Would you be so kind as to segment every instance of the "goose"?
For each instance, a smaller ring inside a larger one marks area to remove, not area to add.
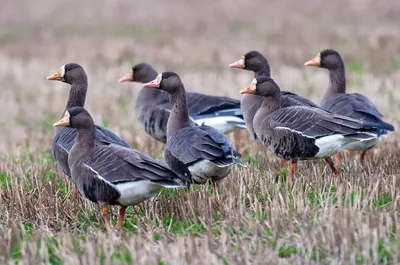
[[[187,99],[184,86],[178,74],[171,72],[163,72],[157,76],[154,80],[144,84],[145,89],[159,89],[168,92],[171,104],[171,111],[167,125],[167,140],[164,151],[164,158],[169,167],[175,172],[181,175],[188,177],[192,183],[199,184],[204,184],[209,182],[216,184],[228,175],[234,165],[246,166],[239,160],[240,154],[236,152],[224,134],[212,127],[206,125],[196,126],[194,122],[190,119],[187,104]]]
[[[69,64],[62,65],[59,70],[52,75],[47,77],[47,80],[61,81],[70,85],[70,90],[68,99],[63,115],[66,109],[73,107],[84,107],[88,85],[87,76],[83,68],[79,64],[73,63],[67,63]],[[74,143],[77,133],[76,129],[69,127],[57,127],[55,133],[52,144],[52,154],[58,165],[67,176],[71,177],[71,174],[68,163],[68,155]],[[101,126],[95,125],[96,145],[105,145],[114,144],[130,148],[130,146],[127,142],[123,140],[110,130]]]
[[[329,84],[321,103],[320,106],[323,109],[333,113],[346,116],[363,121],[378,128],[376,135],[377,136],[369,141],[356,142],[349,145],[345,150],[356,151],[361,151],[360,160],[363,162],[368,151],[376,145],[382,137],[387,135],[388,131],[394,131],[394,127],[390,124],[385,122],[382,120],[383,116],[377,109],[375,105],[364,95],[357,93],[346,93],[346,88],[345,67],[342,59],[340,55],[337,51],[330,49],[326,49],[317,54],[315,58],[306,62],[304,66],[315,66],[327,69],[329,70]],[[341,159],[340,154],[337,158]]]
[[[230,64],[229,67],[234,68],[249,70],[254,72],[254,77],[262,76],[266,76],[270,77],[271,73],[270,66],[268,61],[259,51],[255,51],[248,52],[235,62]],[[256,95],[250,94],[244,94],[241,99],[241,109],[245,120],[246,126],[251,135],[253,135],[254,139],[257,137],[254,131],[253,119],[261,105],[264,99],[264,98]],[[291,92],[285,91],[281,91],[281,107],[284,108],[292,106],[304,106],[319,107],[314,103],[308,99]]]
[[[244,122],[240,107],[240,101],[226,97],[214,96],[193,92],[187,92],[186,95],[189,108],[189,114],[190,118],[195,124],[200,125],[205,124],[213,127],[224,133],[228,133],[238,129],[246,128]],[[172,107],[169,101],[168,94],[161,90],[157,90],[141,89],[135,103],[135,109],[139,120],[144,126],[145,131],[151,136],[159,141],[166,143],[166,132],[168,118]],[[156,78],[157,74],[156,70],[148,64],[144,63],[140,63],[132,67],[131,72],[120,78],[119,82],[135,82],[146,83]]]
[[[254,128],[258,138],[268,149],[279,157],[284,159],[290,161],[291,182],[294,183],[294,176],[296,169],[296,164],[298,160],[303,160],[324,159],[337,177],[341,178],[341,173],[335,166],[331,157],[338,152],[342,152],[349,144],[362,141],[368,141],[376,137],[375,133],[377,128],[366,125],[361,121],[344,116],[333,114],[318,108],[306,106],[294,106],[285,108],[281,108],[280,103],[281,92],[278,86],[271,77],[261,76],[254,79],[248,87],[240,91],[241,94],[252,94],[264,97],[263,101],[253,120]]]
[[[82,107],[78,106],[67,109],[61,119],[53,125],[58,128],[60,127],[74,128],[77,132],[76,138],[68,156],[68,162],[72,178],[80,194],[85,198],[97,204],[101,207],[104,220],[107,228],[111,228],[109,217],[109,205],[120,205],[118,220],[114,229],[118,231],[121,227],[125,217],[125,212],[127,207],[136,205],[152,197],[156,196],[162,188],[179,188],[183,186],[174,179],[187,180],[173,172],[169,168],[145,154],[136,150],[115,144],[101,145],[96,145],[96,127],[89,112]]]

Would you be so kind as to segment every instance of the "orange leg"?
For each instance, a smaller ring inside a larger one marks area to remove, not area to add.
[[[79,198],[80,197],[80,193],[77,187],[75,186],[74,185],[73,191],[73,195],[75,198]]]
[[[287,167],[288,161],[284,159],[282,161],[282,166],[285,170]]]
[[[343,154],[339,152],[339,153],[336,154],[336,158],[338,162],[337,164],[340,166],[342,165]]]
[[[116,229],[117,231],[121,228],[123,221],[125,217],[126,208],[125,206],[121,206],[119,210],[119,214],[117,223],[115,227],[115,231]]]
[[[290,167],[290,173],[291,181],[294,185],[295,173],[297,166],[297,161],[295,162],[291,162]]]
[[[348,153],[347,157],[351,158],[349,159],[354,159],[354,153],[357,151],[347,151],[347,155]]]
[[[360,156],[361,163],[363,163],[365,159],[366,153],[369,151],[367,150],[366,150],[362,152]]]
[[[333,161],[331,157],[327,157],[326,159],[325,157],[325,160],[328,164],[330,167],[332,171],[336,176],[337,177],[340,179],[341,177],[341,171],[337,170]]]
[[[105,223],[107,229],[111,228],[110,227],[109,211],[108,206],[104,206],[106,207],[102,208],[102,216]]]

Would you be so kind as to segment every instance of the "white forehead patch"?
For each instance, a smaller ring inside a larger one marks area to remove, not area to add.
[[[59,121],[62,121],[64,123],[70,124],[70,115],[69,111],[65,111],[63,118]]]
[[[60,69],[59,70],[59,75],[62,77],[64,77],[65,71],[65,65],[62,65]]]
[[[156,79],[157,84],[160,84],[162,80],[162,74],[161,73],[156,77],[155,81]]]
[[[257,85],[257,79],[255,77],[252,82],[253,85]]]
[[[240,63],[244,65],[245,67],[245,56],[243,55],[240,60]]]
[[[317,62],[320,63],[321,61],[321,55],[319,52],[316,57]]]

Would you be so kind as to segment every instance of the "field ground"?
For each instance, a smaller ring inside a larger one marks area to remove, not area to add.
[[[97,122],[112,129],[138,149],[160,159],[163,146],[145,134],[133,110],[135,96],[141,86],[137,84],[120,84],[116,81],[129,70],[132,64],[144,61],[152,64],[159,70],[173,70],[180,74],[188,90],[240,98],[238,91],[250,83],[252,76],[250,72],[228,69],[228,64],[238,59],[249,50],[258,50],[268,56],[272,69],[272,76],[282,88],[301,94],[319,103],[327,85],[328,76],[325,70],[304,68],[303,63],[325,48],[336,48],[342,55],[346,64],[349,91],[364,93],[374,102],[385,116],[385,120],[399,128],[400,93],[400,62],[399,1],[340,0],[331,2],[306,0],[264,1],[193,0],[147,1],[80,1],[42,0],[39,4],[21,0],[3,0],[0,11],[0,107],[0,264],[148,264],[400,264],[399,197],[400,152],[398,132],[391,133],[372,153],[363,167],[356,159],[348,158],[343,165],[344,179],[341,183],[332,176],[328,167],[321,162],[301,162],[294,188],[287,187],[284,170],[276,174],[280,162],[259,144],[252,142],[245,132],[229,136],[243,154],[249,168],[234,170],[217,191],[197,186],[188,191],[167,192],[130,210],[120,235],[109,235],[103,231],[96,206],[72,194],[70,183],[57,167],[51,155],[52,126],[65,107],[69,85],[45,80],[47,76],[55,72],[63,64],[75,61],[84,67],[90,79],[86,106]]]

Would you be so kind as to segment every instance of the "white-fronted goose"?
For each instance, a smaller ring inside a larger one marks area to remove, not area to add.
[[[250,51],[243,56],[237,61],[228,65],[232,68],[237,68],[242,69],[249,70],[254,72],[254,77],[262,76],[266,76],[270,77],[270,66],[266,58],[260,53],[256,51]],[[252,122],[255,115],[262,103],[264,99],[258,96],[250,94],[244,94],[241,99],[241,107],[244,119],[246,123],[246,127],[256,140],[256,138]],[[308,99],[291,92],[285,91],[281,91],[281,107],[284,108],[292,106],[304,106],[319,107],[314,103]]]
[[[79,191],[83,196],[101,207],[104,220],[109,228],[109,205],[120,205],[118,221],[114,229],[118,230],[121,226],[124,219],[126,207],[136,205],[156,195],[163,188],[178,188],[182,185],[173,180],[179,178],[183,180],[188,180],[178,176],[165,166],[151,158],[145,154],[133,149],[113,144],[107,145],[96,145],[96,127],[90,114],[83,107],[74,107],[66,110],[63,118],[54,124],[55,127],[61,127],[66,126],[77,130],[77,136],[69,155],[68,159],[69,167],[71,170],[73,180]]]
[[[206,125],[196,126],[189,117],[184,85],[178,75],[172,72],[165,72],[160,74],[152,81],[144,84],[144,87],[161,89],[169,94],[172,107],[167,126],[167,142],[165,146],[164,155],[166,161],[170,168],[179,174],[186,176],[191,179],[191,183],[203,184],[207,182],[216,183],[227,176],[234,164],[244,165],[238,158],[240,155],[234,149],[226,137],[219,131],[212,127]]]
[[[330,157],[338,152],[341,152],[351,143],[373,139],[377,136],[373,133],[377,130],[364,125],[362,121],[357,120],[347,117],[330,113],[321,109],[305,106],[295,106],[284,108],[280,107],[280,98],[281,94],[278,86],[270,77],[262,76],[254,79],[248,88],[241,90],[240,93],[245,94],[253,94],[265,97],[253,120],[255,132],[260,141],[279,157],[292,162],[290,167],[292,182],[294,181],[294,177],[297,160],[325,159],[335,174],[340,177],[341,173],[336,169],[332,160]]]
[[[79,106],[84,107],[88,85],[86,73],[82,67],[75,63],[70,63],[64,65],[54,74],[46,78],[49,80],[55,80],[64,82],[71,85],[68,99],[66,107],[64,111],[69,108]],[[57,127],[54,136],[52,146],[52,154],[57,163],[65,174],[71,177],[71,173],[68,164],[68,154],[72,147],[77,134],[76,129],[64,127]],[[96,144],[116,144],[130,148],[129,144],[120,138],[114,133],[106,128],[96,125]]]
[[[328,49],[321,52],[313,59],[305,63],[305,66],[315,66],[327,69],[329,70],[329,84],[321,103],[321,108],[336,114],[339,114],[357,119],[369,124],[377,128],[377,137],[369,141],[365,141],[358,143],[351,144],[345,149],[350,150],[356,150],[361,151],[360,160],[363,161],[368,150],[375,146],[379,141],[380,137],[387,134],[388,131],[394,131],[394,127],[382,120],[383,116],[369,99],[363,95],[356,93],[346,94],[346,88],[345,67],[342,59],[338,52],[332,49]]]
[[[189,115],[191,119],[195,124],[200,125],[205,124],[213,127],[224,133],[228,133],[239,128],[245,128],[244,120],[241,112],[239,100],[224,97],[207,95],[193,92],[187,92],[186,95],[189,108]],[[168,94],[160,90],[141,89],[135,103],[135,109],[139,120],[144,126],[145,131],[154,138],[164,143],[166,142],[166,130],[168,118],[172,107],[169,101]],[[136,82],[145,83],[157,78],[157,73],[153,67],[145,63],[141,63],[132,67],[130,72],[119,80],[121,82]]]

